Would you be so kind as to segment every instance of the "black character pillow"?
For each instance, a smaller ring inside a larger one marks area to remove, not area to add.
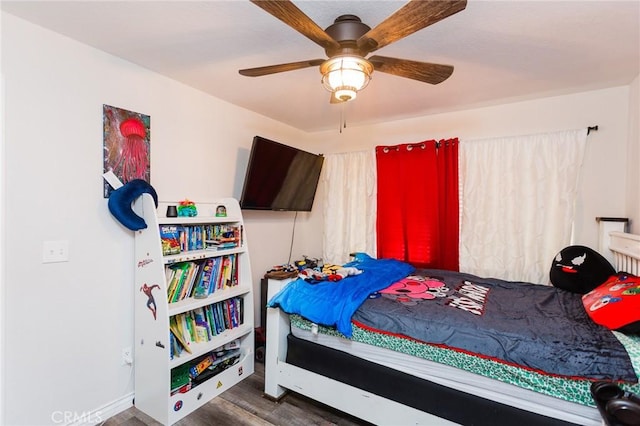
[[[577,245],[573,245],[563,249],[557,254],[552,263],[550,271],[550,279],[553,285],[564,290],[581,294],[585,294],[602,284],[612,275],[616,272],[612,265],[601,255],[594,250],[588,247]]]

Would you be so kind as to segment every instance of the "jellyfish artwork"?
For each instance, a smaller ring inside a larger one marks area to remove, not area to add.
[[[116,165],[116,167],[121,167],[123,182],[128,182],[134,179],[144,179],[149,165],[148,148],[145,141],[146,135],[146,130],[144,124],[138,119],[134,118],[130,118],[123,121],[120,125],[120,132],[125,139],[122,145]]]

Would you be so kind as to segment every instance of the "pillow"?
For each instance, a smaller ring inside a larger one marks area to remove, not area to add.
[[[552,263],[550,271],[550,280],[553,285],[564,290],[584,295],[606,281],[610,276],[616,273],[615,269],[604,257],[594,250],[588,247],[577,245],[573,245],[564,248],[557,254]]]
[[[607,281],[590,292],[582,296],[582,301],[586,311],[593,321],[610,329],[628,333],[640,333],[640,277],[624,273],[619,273],[610,277]]]
[[[121,187],[113,191],[110,195],[108,201],[108,207],[113,216],[127,228],[134,231],[147,228],[145,220],[134,212],[132,208],[132,203],[140,196],[144,193],[149,193],[153,197],[156,208],[158,205],[158,198],[155,189],[148,183],[141,179],[135,179],[128,182]]]

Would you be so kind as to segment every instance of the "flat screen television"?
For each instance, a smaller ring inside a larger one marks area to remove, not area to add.
[[[253,141],[240,202],[240,208],[250,210],[305,211],[311,211],[324,159],[322,155],[314,154],[255,135]]]

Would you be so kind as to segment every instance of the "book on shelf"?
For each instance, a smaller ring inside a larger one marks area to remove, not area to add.
[[[212,337],[218,335],[218,332],[215,326],[215,323],[213,311],[211,305],[209,305],[205,307],[205,313],[211,334]]]
[[[162,244],[162,251],[163,255],[169,255],[196,250],[221,250],[234,248],[242,246],[243,241],[243,229],[242,225],[228,224],[209,224],[207,225],[160,225],[160,232]]]
[[[177,355],[181,354],[182,349],[186,350],[189,354],[191,351],[188,340],[185,340],[183,333],[178,326],[177,322],[174,317],[171,317],[170,322],[170,332],[175,338],[182,348],[178,348]]]
[[[236,299],[231,299],[229,304],[230,308],[230,316],[232,324],[233,329],[234,328],[239,326],[239,320],[238,313],[236,305]]]
[[[191,335],[189,323],[185,314],[182,314],[177,317],[177,324],[185,342],[189,345],[190,343],[194,341],[192,338],[192,333]]]
[[[221,269],[218,280],[217,285],[217,289],[223,289],[231,286],[233,273],[233,269],[235,254],[228,255],[224,256],[223,255]]]
[[[218,356],[212,364],[207,367],[205,371],[201,372],[198,376],[192,379],[192,386],[196,386],[234,365],[240,360],[240,350],[233,350],[223,355]]]
[[[190,262],[181,262],[170,266],[170,269],[173,269],[175,273],[173,274],[171,282],[168,283],[167,290],[167,299],[170,303],[174,302],[178,299],[189,273],[190,266]]]
[[[226,346],[217,348],[195,359],[173,368],[171,371],[170,396],[179,393],[184,393],[199,385],[239,362],[241,355],[240,347],[227,348]]]
[[[196,329],[196,325],[193,311],[188,311],[185,316],[188,330],[189,330],[190,337],[192,342],[197,343],[199,343]]]
[[[179,226],[175,225],[160,225],[160,234],[162,249],[162,254],[167,255],[180,254]]]
[[[239,349],[241,344],[241,343],[240,339],[235,339],[227,343],[221,347],[216,350],[224,350]]]
[[[206,319],[206,315],[203,308],[199,308],[194,311],[196,331],[197,331],[196,336],[198,342],[205,342],[210,341],[212,337],[208,320]]]
[[[238,258],[237,254],[231,254],[214,258],[205,262],[205,270],[202,275],[201,279],[195,287],[193,293],[194,298],[206,298],[217,290],[222,290],[234,286],[238,284]]]
[[[191,380],[189,376],[189,364],[184,364],[171,369],[171,395],[179,392],[184,393],[191,389]]]
[[[242,310],[243,302],[243,297],[234,297],[225,300],[201,307],[182,313],[170,317],[170,330],[175,336],[179,344],[190,352],[188,345],[208,342],[225,331],[231,329],[238,327],[243,324]],[[175,352],[179,357],[181,350],[180,346]]]
[[[204,266],[205,261],[194,261],[193,263],[192,272],[190,276],[188,281],[188,285],[185,287],[185,291],[182,292],[180,300],[187,298],[192,296],[195,286],[197,282],[200,278],[202,274]]]
[[[212,314],[214,320],[212,325],[215,330],[216,330],[216,334],[220,334],[221,333],[225,330],[223,320],[220,314],[219,305],[220,304],[216,304],[211,306]]]
[[[202,268],[202,272],[198,282],[195,286],[193,293],[193,298],[206,298],[211,292],[211,282],[212,276],[215,272],[215,265],[218,258],[209,258],[205,260]]]
[[[206,249],[221,250],[235,248],[242,245],[242,238],[241,225],[225,224],[216,224],[207,229],[205,233],[205,239],[204,241]]]
[[[214,363],[215,359],[215,354],[211,353],[202,358],[196,363],[189,368],[189,375],[191,379],[194,379]]]
[[[166,267],[166,274],[168,278],[167,285],[167,300],[170,302],[174,294],[179,281],[180,281],[184,270],[180,266],[180,264],[174,264]]]
[[[239,257],[238,255],[234,255],[233,261],[232,278],[232,285],[236,287],[239,283],[239,278],[238,274],[239,268]]]
[[[207,261],[200,260],[175,263],[167,266],[165,273],[167,280],[167,300],[171,303],[177,302],[186,298],[193,296],[198,284],[202,279],[207,265]]]
[[[232,316],[233,315],[231,310],[232,300],[229,300],[227,304],[226,302],[224,305],[225,311],[224,309],[226,319],[228,326],[229,330],[230,329],[234,328],[234,324]]]
[[[238,247],[238,243],[234,241],[229,241],[223,242],[215,240],[205,240],[205,249],[212,250],[225,250],[234,248]]]

